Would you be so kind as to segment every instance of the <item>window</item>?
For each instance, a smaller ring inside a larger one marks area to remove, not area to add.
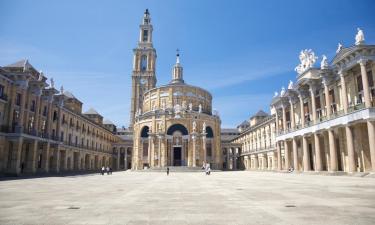
[[[56,121],[57,119],[57,113],[58,112],[54,111],[53,116],[53,121]]]
[[[63,142],[64,140],[64,133],[65,132],[61,131],[60,141]]]
[[[21,101],[22,95],[19,93],[17,93],[16,98],[16,105],[19,106],[21,105]]]
[[[141,60],[141,71],[145,71],[147,68],[147,56],[146,55],[142,55]]]
[[[148,30],[143,30],[143,39],[142,37],[143,42],[147,42],[148,40]]]
[[[44,106],[43,111],[43,116],[46,116],[47,114],[47,106]]]
[[[5,95],[4,90],[4,86],[2,85],[0,85],[0,98],[7,100],[4,98],[6,98]]]
[[[36,105],[36,101],[34,100],[33,99],[31,103],[30,110],[33,112],[35,112]]]

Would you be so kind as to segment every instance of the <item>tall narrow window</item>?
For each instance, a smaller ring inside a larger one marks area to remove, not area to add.
[[[148,30],[143,30],[143,39],[142,37],[143,42],[147,42],[148,40]]]
[[[142,55],[141,60],[141,71],[145,71],[147,68],[147,56],[146,55]]]

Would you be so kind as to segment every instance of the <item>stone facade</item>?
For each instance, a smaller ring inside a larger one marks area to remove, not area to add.
[[[345,48],[340,44],[335,56],[330,64],[324,55],[319,69],[313,66],[317,58],[311,50],[301,51],[300,58],[301,64],[296,67],[297,79],[295,83],[290,81],[287,89],[282,88],[280,95],[276,92],[271,104],[271,111],[272,117],[264,123],[271,131],[276,133],[275,138],[271,138],[272,142],[261,158],[263,159],[267,156],[267,160],[263,160],[263,166],[259,165],[259,155],[251,154],[243,159],[247,166],[250,159],[250,166],[244,167],[254,169],[268,169],[306,171],[320,171],[367,172],[375,170],[375,81],[375,46],[365,44],[363,32],[358,28],[355,45]],[[238,137],[233,142],[242,144],[242,152],[252,148],[250,130],[246,130]],[[266,139],[262,136],[267,133],[261,132],[256,135],[261,140]]]
[[[218,115],[213,115],[212,110],[212,97],[210,93],[204,89],[186,84],[183,79],[183,68],[180,62],[179,54],[177,54],[176,63],[172,70],[172,81],[168,84],[156,88],[155,64],[156,52],[152,45],[152,29],[150,14],[146,9],[140,29],[140,36],[138,47],[134,50],[132,98],[131,119],[131,123],[135,122],[129,126],[133,129],[133,150],[132,169],[137,169],[174,166],[200,167],[205,163],[209,163],[212,168],[222,168],[222,162],[220,142],[220,119]]]
[[[38,72],[26,59],[22,61],[0,68],[0,101],[1,115],[0,123],[1,127],[0,136],[0,170],[2,174],[41,173],[68,171],[97,170],[101,166],[110,166],[112,162],[112,143],[116,141],[116,137],[113,132],[104,126],[102,117],[96,111],[91,109],[86,113],[82,113],[82,103],[69,92],[63,90],[57,91],[54,87],[54,83],[51,78],[51,85],[46,84],[47,79],[42,72]]]

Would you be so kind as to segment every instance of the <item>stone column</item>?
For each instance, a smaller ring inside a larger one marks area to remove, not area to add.
[[[316,104],[315,97],[314,88],[310,87],[310,95],[311,101],[312,115],[312,119],[313,123],[316,123],[317,118],[316,109]]]
[[[372,171],[375,171],[375,127],[374,122],[370,121],[367,121],[368,134],[369,142],[370,153],[371,159]]]
[[[290,167],[289,154],[289,149],[287,140],[285,140],[284,143],[284,149],[285,165],[285,169],[288,169]]]
[[[51,143],[48,142],[44,143],[43,148],[43,153],[42,168],[43,172],[48,173],[49,171],[49,159],[50,157],[49,152],[50,148],[50,144]]]
[[[361,72],[361,76],[362,80],[363,88],[365,103],[366,108],[372,107],[371,106],[371,101],[369,85],[366,69],[366,62],[368,61],[361,59],[358,63],[360,64]]]
[[[36,171],[36,161],[38,146],[38,141],[33,139],[29,145],[29,149],[27,159],[27,164],[26,162],[27,167],[26,168],[26,172],[31,173],[35,173]]]
[[[233,152],[232,154],[233,158],[232,156],[233,164],[233,170],[236,170],[237,168],[237,156],[236,149],[238,148],[232,148]]]
[[[37,95],[35,109],[34,115],[35,119],[34,125],[35,129],[35,135],[38,136],[39,134],[39,126],[40,114],[39,114],[41,102],[41,93]]]
[[[10,163],[9,172],[12,174],[16,174],[16,175],[20,174],[21,170],[21,164],[20,166],[21,160],[21,156],[23,144],[23,138],[19,138],[19,139],[13,141],[12,139],[11,143],[12,141],[12,148],[10,153],[11,155],[11,159]]]
[[[255,170],[259,170],[259,162],[258,155],[254,155],[254,168]]]
[[[346,88],[345,77],[343,76],[345,76],[343,71],[339,71],[341,87],[341,91],[342,97],[341,95],[342,101],[341,101],[343,108],[345,114],[346,114],[348,110],[348,102]]]
[[[282,170],[282,166],[281,153],[280,142],[277,142],[276,144],[277,150],[278,164],[277,162],[278,166],[278,170],[280,171]]]
[[[128,157],[127,152],[127,148],[124,148],[124,169],[127,170],[128,168],[128,163],[127,159]]]
[[[150,167],[151,161],[151,152],[152,142],[152,138],[150,135],[148,138],[148,153],[147,157],[148,155],[148,161]]]
[[[53,162],[53,168],[54,172],[58,173],[60,170],[60,151],[58,146],[57,145],[55,151],[54,149]],[[90,162],[89,163],[90,165]]]
[[[196,137],[194,136],[192,137],[193,141],[193,147],[192,162],[192,166],[195,167],[196,167]]]
[[[314,133],[315,152],[316,160],[316,165],[315,170],[318,171],[322,171],[322,160],[321,155],[320,142],[319,135],[316,133]]]
[[[279,119],[277,110],[275,107],[276,115],[276,119],[275,117],[276,125],[276,135],[278,135],[280,130],[279,129]]]
[[[304,127],[305,125],[305,120],[304,109],[303,102],[303,98],[301,94],[299,94],[300,110],[301,126]]]
[[[26,88],[22,90],[21,102],[20,107],[19,124],[18,123],[19,129],[18,127],[19,131],[19,132],[23,132],[24,130],[24,123],[25,111],[25,107],[27,96],[27,87],[24,87]]]
[[[272,154],[272,170],[276,170],[276,166],[275,166],[277,162],[276,161],[276,156],[274,151]]]
[[[328,132],[329,145],[330,161],[330,170],[333,172],[338,170],[337,155],[336,149],[336,145],[335,140],[334,133],[333,129],[329,129]]]
[[[116,162],[117,170],[120,170],[120,148],[118,148],[117,151],[117,161]]]
[[[11,87],[10,85],[11,92],[9,98],[10,101],[8,101],[9,106],[8,117],[8,123],[9,131],[12,132],[14,132],[10,130],[13,129],[13,114],[15,106],[16,97],[17,93],[17,87],[12,85]]]
[[[298,156],[297,141],[295,136],[292,141],[293,153],[293,162],[294,170],[298,171]]]
[[[351,127],[348,124],[345,128],[346,134],[347,148],[348,154],[349,172],[355,172],[356,170],[356,166],[354,152],[354,151],[353,132]]]
[[[308,150],[307,137],[305,136],[302,137],[303,154],[303,159],[304,171],[310,171],[311,166],[310,165],[310,157],[308,153]]]
[[[202,143],[203,147],[202,145],[203,149],[203,162],[207,163],[207,159],[206,156],[207,158],[206,145],[206,137],[204,133],[204,136],[202,138]]]
[[[287,126],[286,115],[285,106],[282,106],[282,112],[283,126],[283,131],[286,132],[287,130]]]
[[[295,121],[294,110],[294,106],[292,101],[291,99],[289,100],[290,106],[290,112],[291,124],[291,128],[294,129],[295,127]]]
[[[323,81],[324,89],[325,96],[326,108],[326,115],[328,119],[331,115],[331,104],[329,94],[329,90],[328,85],[326,80]]]

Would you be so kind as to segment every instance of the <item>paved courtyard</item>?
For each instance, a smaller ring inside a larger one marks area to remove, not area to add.
[[[54,177],[0,181],[0,224],[185,224],[304,224],[375,224],[375,178],[344,177],[340,176],[322,176],[259,172],[218,172],[206,177],[203,173],[172,173],[168,178],[165,173],[119,172],[110,176],[92,175],[85,175],[65,177]]]

